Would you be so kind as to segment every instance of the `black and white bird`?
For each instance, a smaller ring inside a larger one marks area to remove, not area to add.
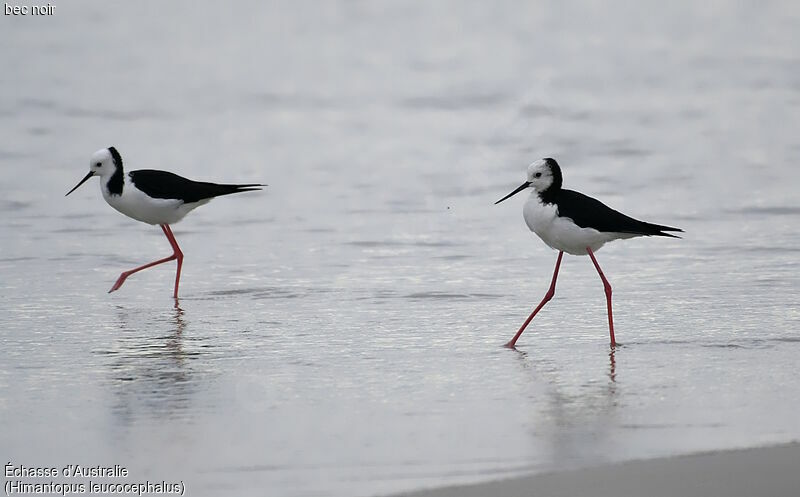
[[[153,225],[159,225],[166,236],[173,250],[172,255],[122,273],[108,293],[119,289],[130,275],[153,266],[177,259],[177,268],[173,297],[177,299],[183,255],[169,225],[176,223],[192,210],[209,202],[214,197],[236,193],[261,189],[262,184],[220,184],[193,181],[169,172],[157,170],[138,170],[125,173],[121,156],[113,146],[96,152],[91,156],[89,173],[72,189],[66,195],[71,193],[93,176],[99,176],[101,193],[108,204],[121,213],[136,220]]]
[[[603,282],[607,303],[609,329],[611,345],[616,346],[612,312],[612,289],[593,253],[610,241],[641,236],[660,236],[681,238],[666,232],[682,232],[682,229],[639,221],[615,210],[595,199],[580,193],[562,188],[562,172],[557,162],[550,157],[533,162],[527,168],[527,181],[494,204],[499,203],[528,188],[533,190],[523,209],[526,225],[549,246],[559,251],[550,287],[544,297],[506,346],[513,348],[526,327],[538,312],[554,295],[557,276],[564,252],[574,255],[589,255]]]

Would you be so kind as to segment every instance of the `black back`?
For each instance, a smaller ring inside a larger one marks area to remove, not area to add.
[[[559,217],[571,218],[575,224],[582,228],[592,228],[602,232],[630,233],[636,235],[678,237],[664,232],[668,231],[683,232],[681,229],[639,221],[615,210],[607,206],[598,200],[576,191],[561,189],[563,178],[560,167],[554,159],[546,158],[545,162],[550,169],[553,177],[553,182],[548,189],[539,193],[539,197],[543,203],[556,205]]]
[[[187,204],[219,196],[246,191],[259,190],[262,185],[258,184],[245,184],[241,185],[227,184],[219,184],[193,181],[170,172],[155,170],[139,170],[128,173],[134,186],[149,196],[154,198],[183,200]]]
[[[681,229],[648,223],[634,219],[611,208],[595,199],[575,191],[561,189],[553,196],[557,207],[559,216],[572,219],[580,228],[593,228],[601,232],[610,232],[677,237],[662,231],[682,231]]]

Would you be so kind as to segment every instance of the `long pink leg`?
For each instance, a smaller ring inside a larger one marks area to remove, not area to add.
[[[109,291],[109,293],[113,292],[119,289],[128,277],[135,273],[154,266],[177,259],[177,272],[174,293],[174,298],[177,298],[178,286],[182,264],[183,254],[178,245],[168,224],[162,224],[160,226],[168,239],[173,249],[173,255],[138,267],[122,273]]]
[[[616,346],[614,331],[612,309],[612,289],[597,261],[591,249],[587,246],[587,252],[598,272],[603,283],[607,302],[608,319],[610,335],[610,343],[612,347]]]
[[[178,290],[182,265],[183,258],[183,254],[173,234],[169,225],[166,224],[162,226],[172,246],[174,253],[173,255],[177,258],[177,267],[173,297],[176,299],[178,298]]]
[[[542,300],[522,325],[516,334],[505,346],[509,348],[514,348],[517,341],[530,322],[544,305],[554,296],[557,277],[563,255],[563,251],[560,251],[557,260],[550,287]]]

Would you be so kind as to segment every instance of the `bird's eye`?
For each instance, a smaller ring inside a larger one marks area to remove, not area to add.
[[[100,163],[102,162],[97,162],[95,165],[95,167],[100,168],[102,164]]]
[[[540,172],[538,172],[533,175],[535,176],[533,177],[538,178],[542,176],[542,173]]]

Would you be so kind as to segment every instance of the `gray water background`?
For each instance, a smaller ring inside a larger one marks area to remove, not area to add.
[[[130,469],[127,482],[184,480],[188,495],[362,496],[633,459],[798,440],[800,329],[798,251],[800,165],[800,8],[795,2],[636,2],[450,2],[57,2],[54,16],[0,18],[0,343],[0,459],[30,466],[120,464]],[[566,184],[633,216],[686,229],[685,239],[637,239],[609,244],[596,254],[613,287],[618,348],[610,354],[602,285],[587,257],[565,257],[555,299],[539,314],[514,351],[502,348],[547,289],[556,255],[527,230],[521,216],[522,196],[491,205],[523,181],[527,163],[551,155],[562,164]],[[103,203],[95,179],[65,199],[63,194],[85,175],[92,151],[117,145],[128,169],[159,168],[199,180],[268,183],[266,191],[218,199],[173,227],[186,257],[178,309],[171,298],[174,264],[133,275],[118,293],[105,294],[121,271],[170,254],[161,230],[125,218]]]

